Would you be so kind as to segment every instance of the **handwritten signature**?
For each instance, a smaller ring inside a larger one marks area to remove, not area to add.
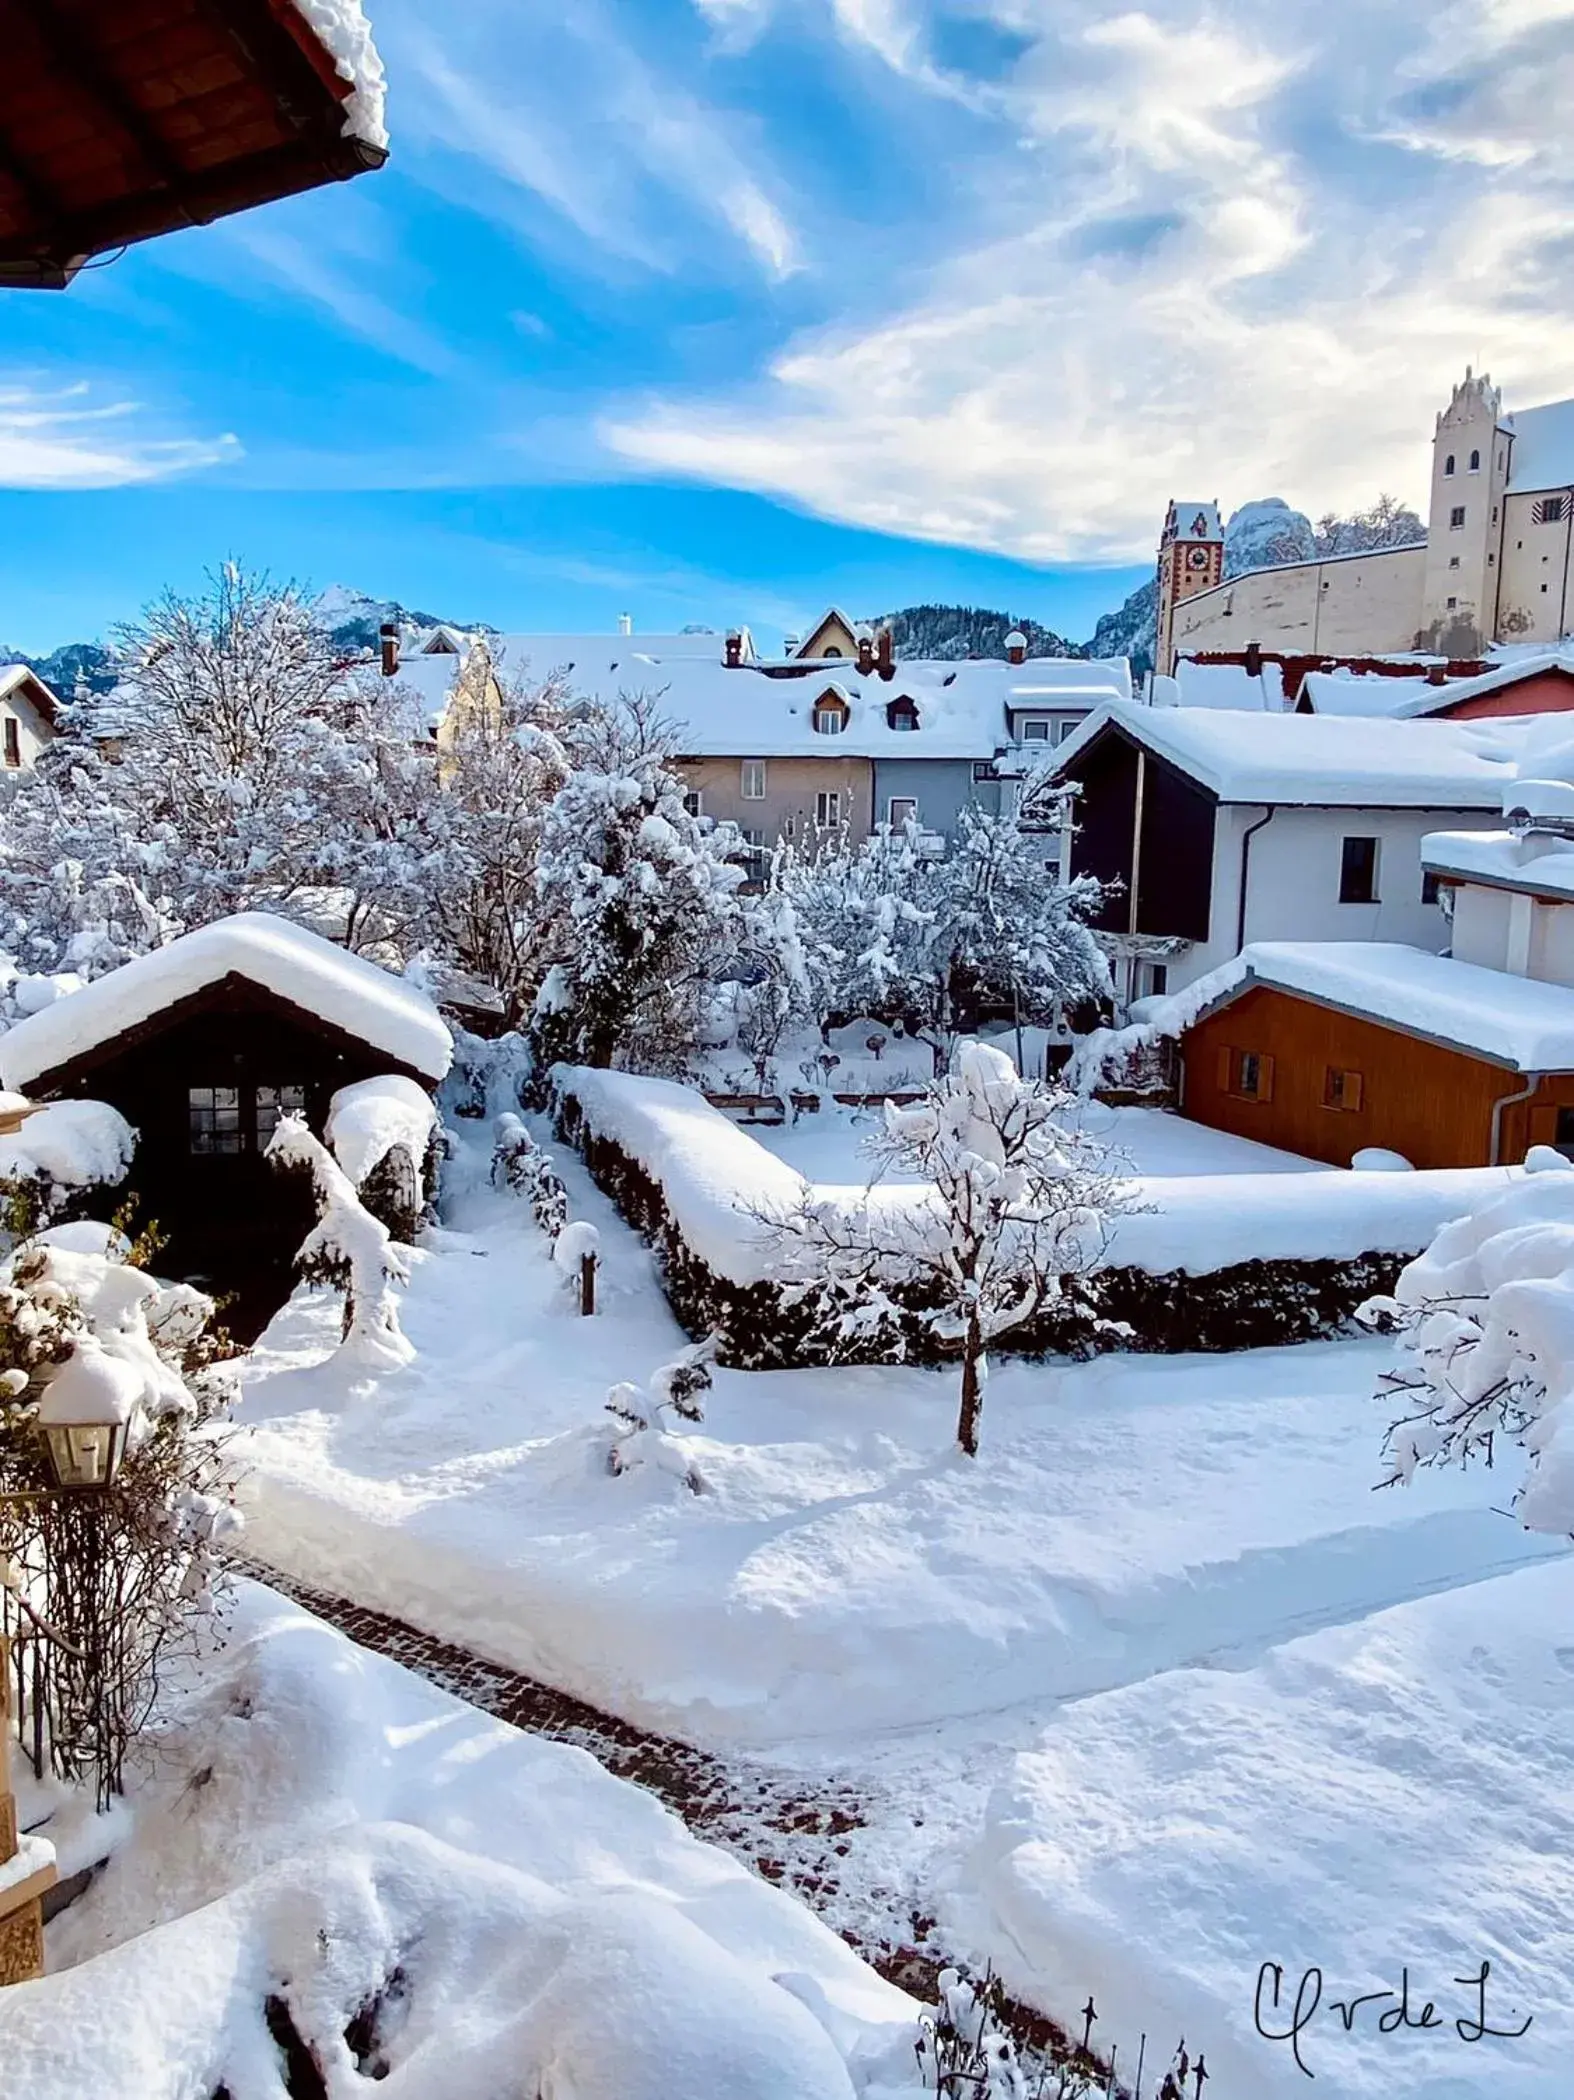
[[[1303,1971],[1291,2007],[1285,2003],[1285,1969],[1279,1964],[1265,1961],[1258,1972],[1253,2016],[1258,2034],[1270,2041],[1289,2042],[1295,2063],[1308,2078],[1315,2078],[1302,2053],[1302,2039],[1323,2002],[1323,1970],[1312,1966]],[[1447,2023],[1431,2000],[1424,2000],[1418,2009],[1412,2004],[1409,1971],[1404,1967],[1398,1992],[1388,1987],[1344,1999],[1328,1999],[1326,2011],[1341,2017],[1346,2034],[1352,2033],[1363,2008],[1385,2005],[1374,2024],[1384,2036],[1403,2029],[1440,2029]],[[1452,1979],[1473,1995],[1470,2011],[1456,2016],[1452,2023],[1460,2042],[1478,2043],[1487,2038],[1516,2039],[1528,2030],[1534,2016],[1527,2016],[1519,2026],[1496,2026],[1488,2019],[1487,1998],[1491,1964],[1484,1958],[1476,1974]]]

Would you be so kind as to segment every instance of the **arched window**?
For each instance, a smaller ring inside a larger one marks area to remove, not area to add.
[[[1455,455],[1451,454],[1446,457],[1444,465],[1444,473],[1446,477],[1454,476],[1456,469]]]
[[[1472,449],[1469,460],[1469,472],[1476,472],[1480,471],[1481,457],[1479,449]]]

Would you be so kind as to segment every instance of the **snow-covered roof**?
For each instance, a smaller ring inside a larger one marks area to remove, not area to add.
[[[386,77],[361,0],[294,0],[294,4],[333,59],[339,76],[352,84],[353,91],[346,103],[345,135],[360,137],[369,144],[386,149],[389,137],[385,126]]]
[[[1574,899],[1574,842],[1541,833],[1523,837],[1510,831],[1473,833],[1442,831],[1426,834],[1421,843],[1422,866],[1426,871],[1538,896]]]
[[[49,686],[27,664],[0,664],[0,700],[16,695],[26,700],[42,714],[47,722],[53,724],[59,704],[57,697]]]
[[[1460,1049],[1519,1073],[1574,1071],[1574,990],[1393,943],[1375,942],[1250,943],[1236,958],[1183,989],[1148,1018],[1162,1033],[1179,1033],[1206,1013],[1238,997],[1254,985],[1266,985],[1381,1022],[1413,1036]]]
[[[494,664],[515,672],[525,667],[539,679],[571,667],[577,678],[616,676],[616,667],[636,657],[645,663],[702,662],[722,664],[725,653],[725,636],[711,632],[628,634],[510,633],[498,635],[490,644]]]
[[[1517,411],[1507,420],[1514,438],[1511,450],[1507,488],[1513,494],[1574,486],[1574,398]]]
[[[756,757],[813,756],[989,759],[1009,742],[1023,713],[1080,712],[1132,696],[1130,669],[1127,659],[927,660],[898,662],[892,677],[859,673],[855,658],[812,659],[786,667],[748,664],[729,669],[716,653],[705,659],[662,657],[641,637],[599,638],[595,654],[553,659],[537,637],[506,636],[494,653],[504,677],[527,667],[534,677],[562,668],[574,692],[609,703],[643,692],[680,731],[679,746],[686,755]],[[814,704],[830,689],[848,706],[847,726],[833,739],[813,729]],[[917,707],[918,729],[894,729],[887,715],[891,703],[906,698]],[[435,658],[422,662],[453,665],[453,659]]]
[[[1178,687],[1178,704],[1185,707],[1206,707],[1248,711],[1282,712],[1285,705],[1282,664],[1266,660],[1257,676],[1252,676],[1243,665],[1203,663],[1181,653],[1176,662],[1175,681]]]
[[[1302,689],[1316,713],[1386,715],[1413,717],[1443,712],[1472,699],[1504,691],[1525,680],[1552,672],[1574,677],[1574,651],[1567,649],[1518,654],[1473,676],[1435,685],[1424,679],[1330,672],[1308,672]]]
[[[1171,506],[1177,538],[1189,538],[1199,540],[1221,540],[1225,535],[1217,503],[1211,501],[1189,502],[1174,501]]]
[[[390,684],[410,696],[418,711],[422,727],[430,734],[435,734],[445,717],[457,682],[468,662],[468,652],[462,656],[440,653],[401,656],[399,667]],[[380,681],[382,673],[372,665],[364,675]]]
[[[447,1027],[427,996],[377,966],[276,915],[252,911],[216,921],[120,967],[21,1022],[0,1037],[0,1083],[20,1090],[149,1020],[177,1002],[234,974],[273,993],[434,1081],[447,1074],[453,1045]]]
[[[1073,776],[1082,753],[1107,729],[1117,729],[1185,772],[1225,802],[1384,808],[1499,809],[1526,725],[1521,718],[1456,722],[1369,720],[1295,713],[1272,714],[1205,708],[1154,708],[1112,704],[1092,714],[1054,754],[1053,772]]]

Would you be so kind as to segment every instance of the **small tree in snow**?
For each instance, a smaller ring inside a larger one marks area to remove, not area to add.
[[[704,1420],[703,1395],[712,1387],[713,1336],[679,1355],[652,1375],[643,1391],[633,1383],[619,1383],[609,1390],[606,1405],[618,1425],[607,1451],[608,1472],[618,1477],[647,1462],[678,1479],[693,1493],[705,1493],[707,1485],[682,1438],[664,1419],[669,1412],[685,1423],[698,1423]]]
[[[310,1174],[320,1215],[296,1256],[297,1271],[303,1280],[343,1290],[342,1351],[371,1368],[396,1368],[410,1361],[415,1353],[400,1327],[394,1285],[409,1282],[409,1260],[393,1241],[388,1229],[362,1205],[351,1183],[334,1158],[298,1116],[282,1117],[265,1156],[276,1167]]]
[[[568,1200],[565,1186],[557,1173],[552,1157],[536,1144],[520,1117],[507,1111],[497,1118],[490,1176],[495,1186],[509,1188],[529,1201],[537,1225],[549,1240],[555,1241],[567,1225]]]
[[[1574,1174],[1560,1154],[1539,1146],[1527,1156],[1527,1177],[1487,1200],[1475,1213],[1445,1226],[1425,1253],[1405,1267],[1391,1296],[1375,1297],[1357,1315],[1365,1325],[1399,1336],[1399,1362],[1381,1379],[1380,1396],[1398,1410],[1386,1437],[1387,1485],[1409,1482],[1421,1467],[1496,1463],[1503,1443],[1522,1448],[1530,1462],[1515,1496],[1518,1516],[1531,1531],[1574,1535]]]
[[[1074,1097],[1039,1082],[1023,1080],[1003,1052],[970,1040],[959,1045],[952,1072],[934,1082],[921,1102],[903,1109],[887,1102],[883,1130],[866,1143],[880,1174],[894,1168],[922,1186],[875,1196],[874,1181],[859,1206],[821,1199],[809,1190],[797,1210],[772,1221],[789,1298],[821,1307],[837,1340],[896,1339],[914,1317],[962,1361],[958,1443],[970,1457],[977,1453],[989,1345],[1053,1304],[1074,1298],[1084,1310],[1091,1306],[1090,1272],[1103,1257],[1109,1220],[1123,1205],[1100,1146],[1062,1120]]]

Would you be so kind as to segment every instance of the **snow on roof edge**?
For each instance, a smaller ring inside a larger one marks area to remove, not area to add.
[[[0,1083],[20,1089],[149,1020],[170,1005],[234,973],[319,1017],[435,1082],[445,1077],[452,1059],[452,1037],[432,1002],[412,986],[278,914],[250,911],[211,923],[122,966],[17,1024],[0,1037]]]

